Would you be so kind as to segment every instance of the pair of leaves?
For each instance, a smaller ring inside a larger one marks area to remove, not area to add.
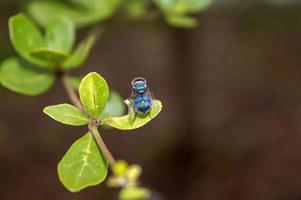
[[[19,14],[10,18],[9,23],[10,38],[15,49],[22,57],[31,63],[36,65],[50,69],[60,68],[61,69],[68,69],[80,66],[86,58],[95,39],[93,35],[90,36],[83,41],[76,49],[72,51],[75,39],[75,27],[71,19],[64,17],[52,19],[54,20],[49,21],[45,29],[45,35],[43,36],[42,34],[32,21],[24,14]]]
[[[117,129],[124,130],[131,130],[136,129],[145,125],[152,119],[158,115],[162,108],[162,105],[160,101],[156,100],[154,102],[155,107],[151,111],[149,115],[150,116],[142,117],[137,116],[136,119],[132,121],[130,114],[118,117],[123,111],[123,107],[121,107],[121,102],[113,97],[107,104],[103,113],[105,117],[102,121],[103,124]],[[57,104],[59,105],[49,106],[45,107],[43,111],[49,116],[55,120],[62,123],[66,125],[77,126],[87,125],[89,123],[89,119],[82,111],[75,107],[69,104]]]
[[[109,96],[109,92],[108,87],[106,82],[98,73],[92,72],[83,78],[79,86],[79,93],[81,102],[88,113],[89,117],[78,108],[69,104],[62,104],[50,106],[45,107],[43,111],[45,113],[49,116],[57,121],[67,125],[78,126],[87,125],[90,118],[96,119],[104,109],[107,103]]]
[[[72,192],[77,192],[87,187],[101,183],[107,176],[108,166],[107,162],[99,149],[91,133],[90,132],[79,139],[71,146],[58,165],[58,172],[59,178],[65,187]],[[95,119],[103,110],[108,100],[109,94],[107,83],[101,76],[96,73],[91,73],[83,78],[79,86],[79,92],[81,101],[86,111],[89,113],[89,117],[78,108],[69,104],[62,104],[46,107],[43,111],[52,118],[64,124],[76,126],[85,125],[89,123],[90,118]]]
[[[72,19],[77,27],[81,27],[105,20],[113,15],[115,10],[120,6],[121,0],[69,0],[65,1],[51,0],[47,0],[45,1],[30,1],[27,6],[27,9],[31,16],[35,18],[35,19],[40,25],[45,26],[53,19],[53,12],[58,17],[62,17],[66,16]]]
[[[170,25],[178,27],[187,28],[191,28],[196,27],[197,23],[196,19],[188,15],[189,14],[194,14],[202,11],[209,7],[213,1],[211,0],[155,0],[155,2],[160,9],[164,12],[166,20]]]
[[[2,84],[6,88],[19,93],[27,95],[38,95],[46,91],[53,83],[55,79],[53,71],[58,68],[61,70],[66,70],[80,66],[86,59],[95,40],[95,35],[91,34],[82,42],[78,46],[74,51],[73,49],[75,38],[75,29],[73,23],[67,18],[56,19],[49,23],[46,29],[45,37],[43,36],[39,30],[30,19],[23,14],[19,14],[10,18],[9,23],[9,28],[11,41],[15,49],[23,58],[12,57],[7,59],[1,64],[0,77],[3,79]]]
[[[130,130],[138,128],[144,125],[149,122],[152,118],[156,117],[162,108],[162,103],[158,100],[154,100],[153,103],[152,109],[149,115],[143,117],[137,116],[133,121],[131,112],[124,116],[120,116],[123,112],[124,108],[122,104],[122,100],[120,96],[114,92],[110,94],[110,100],[109,97],[109,89],[105,79],[95,72],[91,72],[83,78],[79,86],[79,93],[81,102],[88,113],[89,113],[89,117],[77,108],[69,104],[62,104],[51,106],[45,107],[44,112],[52,118],[62,123],[67,125],[78,126],[87,125],[89,121],[89,118],[95,119],[101,119],[103,124],[117,129],[124,130]],[[130,106],[129,110],[133,109]]]

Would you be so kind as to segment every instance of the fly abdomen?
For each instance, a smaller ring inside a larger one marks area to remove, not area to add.
[[[135,112],[139,114],[145,114],[150,112],[152,104],[152,100],[150,96],[148,95],[137,95],[133,98],[134,110]]]

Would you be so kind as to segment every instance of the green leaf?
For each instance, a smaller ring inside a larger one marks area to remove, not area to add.
[[[44,40],[42,35],[37,28],[28,17],[27,17],[23,14],[17,14],[19,15],[12,16],[9,20],[9,22],[10,38],[14,47],[17,51],[19,54],[27,56],[28,52],[36,48],[39,48],[44,46]]]
[[[178,15],[170,15],[166,17],[166,20],[168,23],[169,24],[176,27],[183,28],[193,28],[197,26],[197,22],[193,17]]]
[[[138,19],[139,18],[144,14],[147,12],[148,4],[150,2],[143,0],[132,0],[128,1],[125,1],[125,5],[124,5],[126,9],[127,13],[130,17]]]
[[[55,17],[62,17],[66,16],[73,20],[77,27],[81,27],[93,24],[100,21],[104,20],[113,15],[115,10],[117,9],[121,1],[122,0],[73,0],[68,2],[58,1],[48,0],[50,1],[29,1],[27,6],[27,10],[30,14],[32,16],[43,26],[45,26]]]
[[[150,198],[151,194],[150,190],[146,188],[140,187],[127,187],[122,189],[119,195],[119,199],[122,200],[146,200]]]
[[[178,0],[154,0],[154,1],[158,7],[162,10],[168,10],[174,6]]]
[[[161,10],[162,10],[166,13],[173,14],[179,14],[194,13],[199,12],[206,9],[211,5],[213,1],[211,0],[155,0],[155,2]]]
[[[95,2],[97,1],[93,0],[66,0],[69,2],[80,8],[89,9],[94,9],[95,5]]]
[[[60,104],[58,105],[48,106],[43,109],[43,112],[55,120],[64,124],[69,125],[76,126],[80,126],[85,125],[89,123],[89,120],[87,116],[80,110],[76,107],[72,105],[68,104]]]
[[[13,57],[3,61],[0,72],[1,81],[3,86],[11,90],[22,94],[29,95],[37,95],[42,93],[46,91],[53,83],[55,78],[53,74],[48,71],[34,66],[18,58]]]
[[[213,0],[188,0],[187,4],[186,2],[187,7],[187,11],[188,9],[190,13],[194,13],[202,11],[208,8],[213,2]]]
[[[59,52],[63,52],[67,54],[70,52],[74,44],[75,38],[75,27],[73,23],[69,18],[65,17],[59,17],[61,18],[56,18],[47,25],[45,38],[47,47],[49,50],[53,50]]]
[[[127,115],[119,117],[111,117],[103,119],[103,124],[117,129],[124,130],[129,130],[136,129],[143,126],[153,119],[153,118],[157,116],[162,109],[162,103],[158,100],[154,100],[153,102],[152,109],[148,115],[142,117],[137,115],[135,119],[132,118],[132,115],[130,111]],[[133,109],[131,107],[131,105],[129,109]]]
[[[167,23],[173,26],[183,28],[193,28],[197,26],[197,22],[194,18],[187,15],[187,14],[191,14],[196,13],[202,11],[206,9],[210,6],[213,1],[211,0],[154,0],[157,5],[164,13]]]
[[[99,12],[101,17],[99,18],[106,18],[106,17],[111,15],[119,5],[121,1],[122,0],[69,0],[69,2],[71,2],[75,4],[80,7],[83,7],[87,9],[95,12]]]
[[[79,9],[75,7],[71,6],[65,2],[59,1],[29,1],[28,5],[27,6],[27,10],[34,19],[41,25],[45,27],[56,17],[61,18],[59,17],[64,17],[66,16],[72,19],[76,25],[77,26],[83,26],[95,22],[95,19],[91,17],[91,14],[86,10]]]
[[[78,46],[73,52],[66,60],[62,65],[62,69],[66,69],[75,68],[81,66],[85,61],[88,56],[91,49],[96,40],[96,35],[94,34],[90,34],[85,40],[81,42]]]
[[[91,116],[92,117],[96,119],[103,110],[104,109],[107,102],[108,101],[109,93],[108,87],[106,81],[100,75],[95,72],[91,72],[83,78],[79,87],[79,89],[80,99],[82,103]]]
[[[12,16],[9,20],[9,28],[10,38],[13,45],[16,51],[24,58],[30,62],[31,62],[38,65],[46,67],[50,66],[46,63],[31,57],[29,54],[29,52],[35,49],[44,47],[45,45],[44,39],[42,35],[35,25],[34,25],[30,19],[23,14],[17,14],[19,15]]]
[[[104,110],[98,118],[101,119],[112,116],[120,116],[124,114],[125,110],[125,108],[122,97],[116,92],[111,90],[109,99]]]
[[[56,68],[62,64],[67,57],[68,55],[62,52],[55,51],[50,49],[42,48],[38,49],[36,49],[30,52],[29,53],[30,56],[35,59],[45,63],[52,68]]]
[[[10,36],[13,44],[18,53],[27,60],[32,63],[45,67],[52,69],[62,65],[62,64],[67,58],[68,54],[72,47],[74,42],[75,36],[75,30],[74,26],[72,22],[66,18],[57,19],[48,24],[45,39],[34,24],[30,20],[30,19],[23,14],[18,14],[18,15],[11,17],[9,22],[10,32]]]
[[[99,184],[106,178],[107,174],[108,167],[107,162],[100,151],[91,133],[89,132],[74,143],[72,145],[59,163],[58,166],[58,175],[60,180],[65,187],[72,192],[77,192],[87,187]]]

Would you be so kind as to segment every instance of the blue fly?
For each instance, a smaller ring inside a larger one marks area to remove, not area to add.
[[[134,111],[134,117],[133,121],[134,121],[137,115],[141,117],[150,116],[149,114],[152,108],[153,100],[153,96],[149,90],[147,83],[145,79],[141,77],[137,77],[136,79],[135,77],[131,83],[132,89],[132,94],[130,98],[131,103],[133,111]]]

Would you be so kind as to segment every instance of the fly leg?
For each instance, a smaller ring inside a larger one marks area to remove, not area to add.
[[[136,120],[137,114],[132,107],[129,107],[129,111],[128,112],[129,116],[129,120],[132,125],[135,120]]]
[[[153,118],[150,113],[150,111],[147,116],[152,120]]]
[[[134,116],[131,122],[132,125],[136,119],[137,115],[136,111],[135,113],[134,111]]]

